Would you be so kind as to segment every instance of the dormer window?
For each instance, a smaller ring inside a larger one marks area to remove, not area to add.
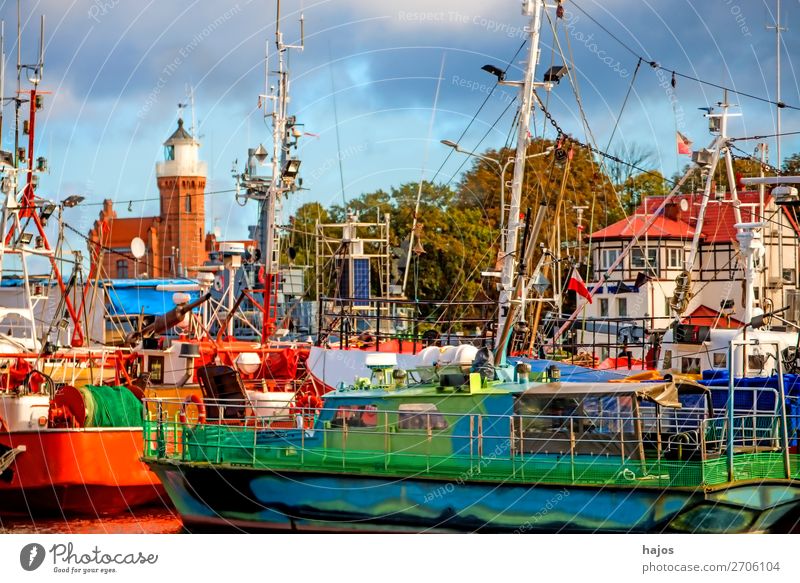
[[[172,161],[176,158],[175,157],[174,145],[167,145],[169,146],[165,146],[165,160],[168,161]]]

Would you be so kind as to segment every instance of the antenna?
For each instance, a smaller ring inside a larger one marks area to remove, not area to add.
[[[781,6],[781,0],[776,0],[776,7],[775,26],[767,25],[765,28],[769,30],[774,29],[776,34],[776,100],[776,168],[780,171],[782,162],[781,153],[781,109],[785,106],[781,101],[781,33],[788,29],[781,26],[781,18],[780,14]]]
[[[2,151],[3,131],[3,123],[5,99],[5,44],[4,40],[5,30],[5,22],[3,19],[0,23],[0,151]]]

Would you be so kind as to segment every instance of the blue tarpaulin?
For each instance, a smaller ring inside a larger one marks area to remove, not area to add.
[[[165,313],[173,309],[175,305],[172,299],[174,291],[158,291],[156,286],[177,285],[191,285],[197,282],[189,279],[118,279],[116,280],[105,280],[100,283],[106,289],[108,300],[108,312],[113,315],[137,315],[142,313],[146,315],[157,315]],[[200,291],[185,291],[190,297],[192,301],[200,297]]]

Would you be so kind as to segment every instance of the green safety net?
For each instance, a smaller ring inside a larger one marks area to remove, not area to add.
[[[87,414],[86,418],[85,427],[142,427],[143,407],[141,402],[130,390],[123,386],[96,386],[88,385],[79,390],[83,396]]]

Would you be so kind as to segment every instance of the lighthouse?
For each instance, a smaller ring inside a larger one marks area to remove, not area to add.
[[[185,129],[183,119],[178,119],[177,129],[164,143],[164,160],[156,164],[157,185],[160,193],[160,208],[161,230],[159,244],[160,248],[161,271],[164,276],[187,276],[194,268],[203,264],[209,258],[205,246],[205,219],[204,196],[208,166],[199,159],[199,142]]]

